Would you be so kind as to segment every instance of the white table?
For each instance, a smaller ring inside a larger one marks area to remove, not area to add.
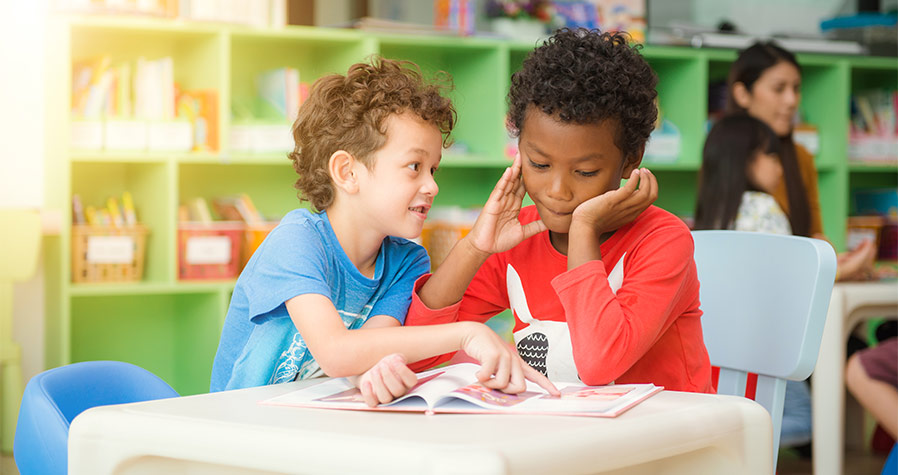
[[[855,327],[864,320],[876,317],[897,316],[898,307],[898,281],[881,282],[839,283],[834,285],[828,310],[819,354],[811,382],[813,464],[814,472],[818,475],[843,474],[843,466],[845,434],[845,406],[847,402],[844,374],[847,356],[846,351],[847,339]],[[858,431],[854,438],[860,438]]]
[[[452,473],[630,473],[755,474],[772,473],[771,419],[765,409],[753,401],[739,397],[663,391],[614,419],[555,416],[479,415],[439,415],[310,409],[260,405],[256,402],[308,385],[308,381],[234,391],[90,409],[74,419],[69,436],[69,474],[77,475],[175,473]]]

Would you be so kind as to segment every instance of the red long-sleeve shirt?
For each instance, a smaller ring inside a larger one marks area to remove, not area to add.
[[[633,222],[619,229],[600,246],[602,260],[589,262],[567,272],[567,257],[553,248],[546,231],[528,239],[509,251],[493,255],[482,265],[459,303],[440,309],[429,309],[419,300],[418,291],[430,275],[424,276],[417,281],[406,325],[420,325],[464,321],[484,322],[501,311],[511,307],[515,316],[514,337],[520,355],[533,366],[545,372],[552,381],[582,381],[587,384],[598,385],[610,383],[653,383],[671,390],[712,392],[709,358],[703,341],[700,320],[699,284],[693,257],[693,240],[687,227],[676,217],[656,207],[650,207]],[[453,355],[447,354],[418,362],[411,366],[418,370],[446,361]],[[527,223],[538,218],[536,209],[531,205],[520,212],[520,222]]]

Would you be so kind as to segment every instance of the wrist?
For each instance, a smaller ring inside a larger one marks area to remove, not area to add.
[[[457,340],[456,350],[459,351],[464,349],[473,336],[477,331],[476,325],[479,325],[475,322],[470,322],[457,322],[455,325],[458,332],[456,340]]]
[[[482,261],[486,260],[492,253],[491,252],[480,249],[474,242],[471,234],[468,234],[460,240],[458,244],[467,255],[475,259]]]
[[[597,239],[599,235],[598,228],[594,223],[590,222],[586,219],[581,219],[573,217],[569,230],[569,238],[570,244],[574,238],[574,240],[587,239]]]

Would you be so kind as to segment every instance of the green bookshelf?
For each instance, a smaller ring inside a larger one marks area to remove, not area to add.
[[[52,366],[92,359],[114,359],[136,363],[156,373],[182,394],[206,393],[214,354],[235,280],[179,281],[177,265],[177,205],[197,196],[205,198],[247,192],[264,215],[276,218],[297,207],[294,172],[284,153],[249,153],[230,150],[229,139],[233,108],[245,116],[255,93],[254,78],[263,71],[287,66],[299,69],[302,81],[310,83],[322,75],[341,71],[373,54],[415,61],[428,74],[443,70],[452,74],[455,87],[451,94],[460,118],[453,137],[458,147],[447,153],[436,176],[440,189],[436,205],[476,206],[482,204],[509,161],[502,153],[507,140],[504,123],[510,74],[517,70],[534,44],[491,39],[406,36],[306,27],[263,30],[227,25],[166,20],[110,17],[59,16],[49,30],[48,44],[58,45],[47,62],[48,81],[47,128],[55,133],[47,148],[47,201],[65,210],[71,209],[71,195],[77,192],[86,203],[103,203],[108,196],[132,192],[142,222],[149,228],[144,279],[135,283],[76,284],[71,281],[71,235],[68,221],[59,236],[45,239],[44,257],[47,301],[46,364]],[[175,79],[185,89],[217,89],[219,150],[203,153],[71,151],[68,138],[72,62],[109,54],[113,62],[172,56]],[[819,129],[822,150],[816,158],[826,233],[839,249],[844,247],[844,228],[853,189],[896,186],[897,163],[873,165],[847,163],[848,98],[851,92],[876,87],[896,89],[897,59],[800,54],[804,77],[802,114]],[[725,78],[735,51],[648,46],[642,52],[659,75],[660,108],[683,134],[678,160],[670,163],[647,163],[660,180],[658,205],[680,215],[692,215],[707,113],[708,83]]]

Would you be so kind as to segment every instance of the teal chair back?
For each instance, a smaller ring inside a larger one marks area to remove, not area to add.
[[[777,459],[784,403],[786,380],[802,381],[808,377],[815,367],[836,270],[836,257],[833,248],[825,241],[803,237],[732,231],[694,231],[695,259],[700,285],[701,319],[704,338],[712,365],[720,367],[717,390],[719,394],[744,395],[748,373],[758,374],[755,400],[767,409],[773,419],[773,458]]]

